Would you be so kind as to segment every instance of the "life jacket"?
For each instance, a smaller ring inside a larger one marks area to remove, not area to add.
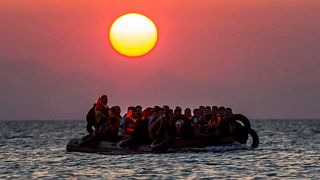
[[[214,127],[219,128],[220,127],[221,119],[223,119],[219,116],[213,116],[209,123],[209,127],[216,126]]]
[[[108,105],[104,104],[104,103],[101,97],[99,97],[95,106],[95,112],[99,111],[103,112],[108,109],[109,109]]]
[[[99,97],[95,106],[95,113],[100,112],[101,112],[101,116],[97,119],[96,115],[95,118],[97,128],[99,128],[105,121],[106,120],[110,117],[111,113],[109,108],[108,105],[104,104],[103,100]]]
[[[129,110],[125,119],[124,120],[123,129],[125,133],[125,135],[131,134],[134,133],[135,128],[136,118],[135,120],[132,116],[132,112],[133,111]]]

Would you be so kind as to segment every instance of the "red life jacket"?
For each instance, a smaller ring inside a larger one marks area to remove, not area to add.
[[[124,121],[124,131],[126,135],[131,134],[134,132],[135,128],[136,118],[135,120],[132,116],[132,111],[130,111],[132,110],[128,111],[127,115]]]
[[[214,127],[218,128],[220,127],[221,119],[223,119],[219,116],[214,116],[210,121],[209,123],[209,127],[216,126]]]
[[[108,109],[109,109],[108,105],[104,104],[103,99],[102,101],[101,97],[99,97],[96,104],[95,108],[95,112],[99,111],[103,112]]]

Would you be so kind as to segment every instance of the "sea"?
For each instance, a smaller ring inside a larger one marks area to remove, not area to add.
[[[260,138],[260,146],[252,150],[238,150],[222,152],[192,152],[161,154],[139,154],[119,155],[91,154],[74,152],[70,153],[66,151],[66,145],[71,138],[77,138],[85,135],[85,121],[0,121],[0,179],[320,179],[320,120],[275,120],[251,120],[252,128],[256,130]]]

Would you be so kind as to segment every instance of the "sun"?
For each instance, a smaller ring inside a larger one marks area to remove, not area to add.
[[[123,55],[130,57],[137,57],[145,55],[151,51],[155,46],[157,42],[158,36],[158,32],[157,28],[155,24],[152,20],[145,16],[141,14],[135,13],[127,13],[117,18],[112,24],[110,28],[109,35],[109,39],[112,46],[117,52]]]

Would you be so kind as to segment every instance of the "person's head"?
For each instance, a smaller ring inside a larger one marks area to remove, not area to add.
[[[228,107],[225,109],[227,113],[232,113],[232,108]]]
[[[155,109],[156,111],[160,111],[158,110],[162,107],[158,106],[154,106],[153,109]]]
[[[199,106],[199,115],[202,116],[204,112],[204,106]]]
[[[153,110],[152,111],[152,116],[157,116],[159,114],[160,108],[159,106],[154,106]]]
[[[148,118],[148,117],[152,116],[152,114],[153,108],[149,107],[147,107],[147,108],[143,110],[142,115],[142,119]]]
[[[107,95],[103,95],[100,97],[104,105],[105,103],[105,106],[108,102],[108,98]]]
[[[204,114],[210,114],[211,112],[211,107],[210,106],[206,106],[204,109]]]
[[[200,110],[196,108],[196,109],[193,110],[193,114],[195,118],[196,116],[196,118],[200,116]]]
[[[111,107],[111,110],[112,114],[119,116],[121,113],[121,108],[118,106],[115,106]]]
[[[138,113],[136,108],[134,106],[132,109],[132,116],[133,118],[137,118],[138,117]]]
[[[188,117],[191,117],[192,116],[191,111],[191,109],[190,108],[186,108],[184,111],[184,115]]]
[[[218,110],[219,113],[222,117],[225,113],[225,107],[221,106],[220,106]]]
[[[173,115],[173,110],[172,109],[169,109],[165,110],[165,115],[167,118],[171,118]]]
[[[141,118],[142,112],[142,106],[138,105],[135,107],[139,118],[140,116]]]
[[[212,113],[216,114],[218,111],[218,107],[216,106],[212,106]]]
[[[128,110],[128,113],[131,109],[132,111],[136,109],[135,108],[134,106],[129,106],[127,110]]]
[[[232,116],[233,114],[232,109],[229,107],[225,109],[225,114],[227,118],[228,116],[228,118]]]
[[[174,111],[174,114],[177,115],[181,115],[182,113],[182,108],[178,106],[177,106]]]
[[[165,115],[165,111],[164,108],[159,108],[159,110],[158,114],[161,115]]]
[[[164,105],[163,108],[165,111],[169,110],[171,108],[167,105]]]
[[[138,105],[137,104],[136,109],[138,112],[142,112],[142,106]]]

